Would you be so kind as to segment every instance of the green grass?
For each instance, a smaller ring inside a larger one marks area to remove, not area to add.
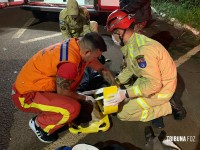
[[[158,12],[162,12],[166,14],[167,16],[171,18],[175,18],[179,20],[179,22],[186,24],[187,24],[200,31],[200,17],[199,19],[200,13],[200,6],[187,8],[186,5],[178,3],[173,2],[163,2],[159,3],[158,0],[152,0],[151,3],[151,4]]]

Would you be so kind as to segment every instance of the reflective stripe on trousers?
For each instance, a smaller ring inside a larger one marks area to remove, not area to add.
[[[41,94],[37,93],[36,95],[38,96],[32,96],[30,92],[30,94],[25,94],[24,97],[16,91],[15,86],[13,86],[12,93],[12,98],[17,108],[25,112],[39,113],[44,112],[50,112],[54,113],[59,114],[59,121],[54,124],[46,125],[45,126],[43,129],[44,131],[48,133],[51,130],[55,128],[55,126],[59,126],[64,124],[69,120],[71,120],[71,116],[73,119],[73,115],[65,108],[63,108],[56,106],[49,106],[49,103],[48,105],[42,104],[39,103],[38,100],[33,101],[33,99],[42,99]],[[66,102],[68,101],[65,98]],[[40,116],[39,114],[38,118]],[[51,102],[50,100],[49,102]],[[72,113],[74,113],[73,111]],[[54,94],[55,96],[55,93]],[[78,108],[77,109],[78,111]]]
[[[137,98],[136,102],[137,100],[137,102],[142,108],[143,109],[142,112],[140,119],[140,121],[141,121],[145,122],[149,114],[148,108],[149,110],[150,106],[145,102],[145,100],[141,98]]]
[[[50,125],[46,126],[43,130],[48,133],[51,129],[53,129],[56,125],[60,125],[66,123],[69,118],[70,115],[68,111],[65,109],[59,107],[53,106],[49,106],[41,104],[39,104],[32,102],[31,104],[27,104],[23,101],[25,101],[25,98],[21,97],[19,97],[19,101],[20,101],[22,107],[27,108],[36,108],[42,111],[52,112],[56,113],[60,113],[63,116],[61,120],[55,125]],[[67,116],[69,117],[66,117]]]

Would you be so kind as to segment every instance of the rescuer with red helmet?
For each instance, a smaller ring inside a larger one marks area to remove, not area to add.
[[[126,121],[142,121],[144,122],[156,119],[157,118],[162,119],[161,117],[172,113],[172,109],[175,116],[178,113],[185,113],[185,110],[176,109],[170,102],[173,95],[175,91],[177,83],[177,72],[175,64],[173,60],[166,49],[162,45],[156,41],[145,36],[134,32],[135,19],[134,15],[128,14],[122,10],[116,10],[108,16],[106,26],[108,31],[111,32],[113,41],[118,45],[121,46],[121,50],[123,54],[126,65],[116,78],[116,81],[121,85],[123,85],[127,88],[123,89],[118,88],[118,93],[110,100],[108,105],[115,105],[124,102],[123,105],[119,105],[121,108],[118,114],[118,119]],[[157,127],[162,127],[165,125],[162,123]],[[136,82],[129,82],[134,80]]]

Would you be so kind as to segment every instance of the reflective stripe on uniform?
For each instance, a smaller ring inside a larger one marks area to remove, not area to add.
[[[148,116],[148,110],[150,107],[145,101],[145,100],[141,98],[137,98],[137,100],[136,100],[139,105],[144,109],[142,112],[142,114],[140,118],[141,119],[139,120],[144,122]]]
[[[128,48],[129,52],[130,51],[129,55],[130,53],[131,58],[134,58],[133,52],[134,54],[133,50],[134,52],[133,45],[129,45]]]
[[[69,118],[70,114],[69,111],[66,110],[66,109],[54,106],[49,106],[41,104],[39,104],[32,102],[31,104],[27,104],[23,101],[25,101],[25,98],[21,97],[19,97],[19,101],[20,101],[22,107],[25,108],[36,108],[42,111],[52,112],[57,113],[61,113],[59,114],[63,115],[62,119],[55,125],[49,125],[45,128],[43,130],[48,133],[51,129],[52,129],[57,125],[60,125],[66,123]]]
[[[172,94],[158,94],[157,97],[159,99],[163,99],[168,98],[172,96]]]
[[[138,84],[137,86],[133,86],[133,90],[135,95],[138,96],[142,96],[142,94],[141,89],[140,91]]]
[[[143,109],[142,114],[140,118],[140,122],[141,121],[145,122],[147,117],[148,117],[149,111],[148,110],[144,110]]]
[[[137,98],[137,103],[144,109],[149,109],[150,107],[145,101],[145,100],[141,98]]]
[[[136,39],[138,46],[139,47],[142,45],[144,45],[144,39],[140,36],[142,35],[138,35],[137,34]]]
[[[61,45],[60,56],[60,61],[64,61],[68,60],[68,45],[70,41],[70,39],[69,39]]]

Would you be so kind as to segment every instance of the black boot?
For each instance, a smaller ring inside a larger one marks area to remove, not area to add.
[[[163,119],[164,118],[161,117],[157,118],[153,120],[152,121],[152,126],[156,128],[160,128],[158,129],[164,128],[164,124]]]
[[[187,113],[185,109],[182,105],[177,103],[173,97],[172,97],[170,101],[170,102],[172,109],[172,113],[175,120],[181,120],[185,118]]]
[[[154,139],[155,137],[154,132],[151,126],[147,126],[146,128],[145,126],[145,136],[146,142],[148,142]]]

